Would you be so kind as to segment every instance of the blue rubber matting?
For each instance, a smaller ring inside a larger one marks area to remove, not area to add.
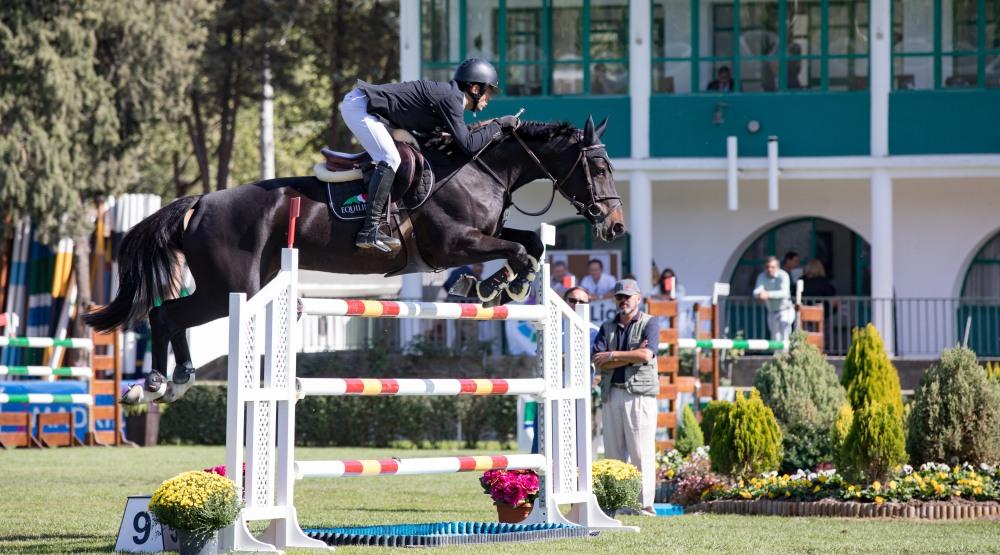
[[[556,524],[509,524],[489,522],[439,522],[433,523],[305,529],[307,535],[331,545],[365,545],[399,547],[427,547],[445,545],[476,544],[502,542],[519,542],[584,537],[589,534],[585,527]]]
[[[654,508],[657,516],[678,516],[684,514],[684,507],[680,505],[665,503],[654,503]]]

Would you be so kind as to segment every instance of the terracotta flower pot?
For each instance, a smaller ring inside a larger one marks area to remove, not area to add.
[[[519,523],[525,520],[529,515],[532,509],[532,505],[529,502],[516,507],[507,503],[497,502],[495,505],[497,509],[499,522],[504,523]]]

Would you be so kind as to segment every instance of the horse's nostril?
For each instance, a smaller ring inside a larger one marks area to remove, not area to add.
[[[623,235],[625,231],[625,225],[619,222],[612,225],[612,232],[614,236],[618,236]]]

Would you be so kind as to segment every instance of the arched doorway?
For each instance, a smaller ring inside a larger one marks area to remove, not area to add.
[[[960,308],[958,318],[960,340],[964,339],[965,330],[968,326],[968,346],[980,356],[991,357],[1000,356],[1000,231],[979,250],[971,262],[963,280]]]
[[[732,336],[739,334],[746,338],[768,338],[766,310],[758,300],[752,298],[753,287],[767,257],[776,255],[781,261],[788,252],[799,254],[802,268],[814,259],[821,263],[827,280],[833,287],[837,298],[817,298],[806,301],[824,305],[825,320],[824,339],[825,351],[830,354],[845,354],[850,344],[851,329],[871,321],[870,286],[870,245],[859,235],[842,224],[821,217],[806,217],[781,222],[762,232],[751,241],[738,258],[729,277],[731,295],[725,302],[723,328]]]
[[[819,260],[823,265],[827,278],[834,287],[838,296],[870,296],[870,246],[861,236],[839,223],[821,217],[806,217],[783,222],[772,227],[762,233],[751,242],[738,259],[730,277],[731,296],[749,296],[767,257],[773,255],[781,259],[789,252],[798,252],[803,266],[811,260]]]

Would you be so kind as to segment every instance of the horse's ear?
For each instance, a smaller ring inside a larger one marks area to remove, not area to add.
[[[600,124],[598,124],[595,130],[596,137],[600,139],[603,138],[603,135],[606,129],[608,121],[608,117],[605,117]]]
[[[595,131],[594,122],[592,116],[588,116],[584,129],[584,144],[589,145],[594,144],[595,135]]]

